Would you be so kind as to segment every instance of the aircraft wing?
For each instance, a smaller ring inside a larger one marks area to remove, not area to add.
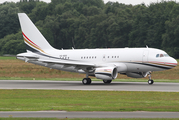
[[[90,67],[96,67],[96,65],[92,63],[86,62],[77,61],[73,60],[65,60],[61,59],[57,60],[51,59],[41,59],[37,56],[36,55],[36,54],[29,52],[31,53],[22,53],[17,55],[16,57],[21,60],[24,60],[26,62],[38,61],[47,64],[44,66],[49,67],[52,65],[59,64],[67,66],[74,66],[78,68],[84,69],[84,70]]]
[[[38,59],[38,61],[49,64],[59,64],[73,66],[78,66],[91,67],[95,67],[96,65],[92,63],[84,62],[74,61],[60,60],[56,61],[58,60],[50,60]]]

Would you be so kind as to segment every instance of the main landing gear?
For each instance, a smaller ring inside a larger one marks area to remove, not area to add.
[[[89,78],[84,78],[82,81],[82,82],[84,85],[88,85],[91,84],[91,79]]]
[[[91,79],[89,78],[88,71],[86,74],[86,78],[83,79],[82,82],[84,85],[88,85],[91,84]]]
[[[148,75],[149,78],[148,83],[150,85],[151,85],[155,82],[151,79],[151,70]]]

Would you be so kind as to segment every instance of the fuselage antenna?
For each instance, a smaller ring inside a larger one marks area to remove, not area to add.
[[[75,43],[73,37],[72,38],[73,47],[75,48]]]

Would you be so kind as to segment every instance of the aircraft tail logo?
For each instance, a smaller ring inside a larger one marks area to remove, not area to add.
[[[40,52],[45,53],[44,51],[52,49],[54,49],[47,41],[37,28],[25,13],[18,13],[18,15],[21,27],[24,40],[24,41],[26,45],[26,49],[33,52]]]

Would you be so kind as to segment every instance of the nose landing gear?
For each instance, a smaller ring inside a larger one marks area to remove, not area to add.
[[[152,74],[151,70],[148,74],[149,79],[148,82],[149,85],[151,85],[155,82],[151,79],[151,72]]]

